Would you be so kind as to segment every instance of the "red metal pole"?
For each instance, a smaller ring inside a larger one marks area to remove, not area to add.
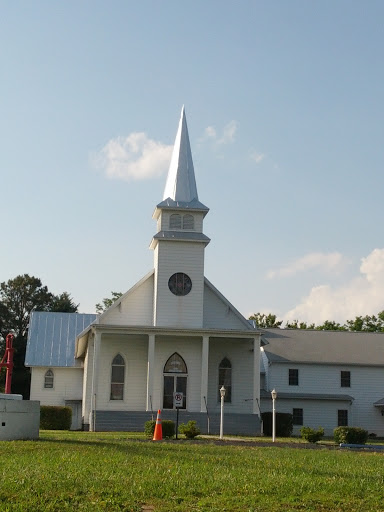
[[[13,367],[13,359],[14,349],[12,345],[13,343],[14,335],[10,332],[6,337],[6,345],[7,361],[4,366],[6,366],[6,375],[5,390],[5,394],[11,394],[11,386]]]

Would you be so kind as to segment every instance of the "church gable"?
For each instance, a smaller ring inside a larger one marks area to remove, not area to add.
[[[203,324],[203,328],[228,329],[252,329],[251,325],[221,293],[205,278],[204,291],[204,301]]]
[[[130,326],[134,325],[149,326],[153,325],[153,306],[154,284],[154,271],[151,272],[130,289],[107,310],[99,317],[99,323],[107,325],[125,325]]]

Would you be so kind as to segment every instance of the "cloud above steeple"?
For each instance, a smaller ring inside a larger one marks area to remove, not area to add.
[[[95,166],[102,169],[108,178],[128,181],[145,180],[160,176],[167,171],[172,153],[173,145],[166,145],[161,142],[149,138],[145,132],[134,132],[125,137],[121,136],[110,140],[93,159]]]

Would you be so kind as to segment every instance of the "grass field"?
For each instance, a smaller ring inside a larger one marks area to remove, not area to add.
[[[334,449],[306,449],[260,445],[250,446],[240,442],[236,445],[218,445],[206,439],[192,443],[185,440],[161,442],[148,441],[138,434],[117,433],[43,432],[39,441],[0,442],[1,462],[0,511],[127,511],[138,512],[142,510],[167,511],[272,511],[332,511],[365,512],[384,511],[384,453],[351,452]]]

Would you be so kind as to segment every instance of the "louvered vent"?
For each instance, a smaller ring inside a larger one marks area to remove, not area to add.
[[[179,214],[172,214],[170,217],[170,229],[181,229],[181,215]]]
[[[194,228],[194,218],[192,215],[188,214],[187,214],[183,216],[183,229],[188,230],[193,230]]]

